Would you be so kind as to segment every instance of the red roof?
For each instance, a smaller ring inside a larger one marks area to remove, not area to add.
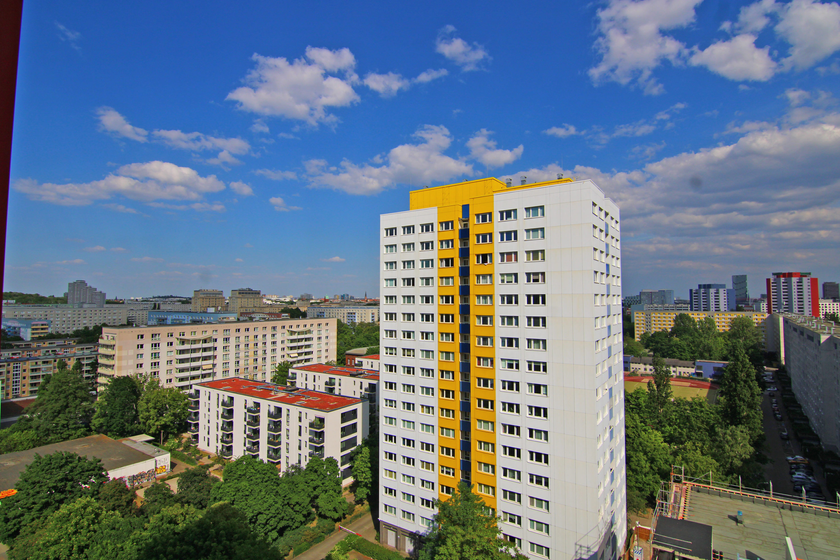
[[[282,404],[299,406],[326,412],[336,410],[359,403],[361,399],[302,389],[290,389],[276,384],[254,381],[236,377],[211,381],[199,384],[198,386],[269,400]]]
[[[363,356],[356,359],[365,359],[378,360],[380,359],[380,355],[378,354],[371,354],[373,355]]]
[[[289,369],[292,370],[304,371],[342,376],[350,376],[368,380],[379,380],[379,372],[375,370],[366,369],[347,366],[334,366],[323,364],[308,364],[310,365],[295,366]]]

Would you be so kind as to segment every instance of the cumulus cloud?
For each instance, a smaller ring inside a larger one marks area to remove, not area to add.
[[[268,133],[270,132],[269,128],[265,122],[261,119],[256,119],[250,128],[251,131],[257,133]]]
[[[334,256],[334,257],[323,259],[321,259],[321,261],[326,262],[345,262],[346,259],[342,258],[338,256]]]
[[[140,214],[141,213],[134,209],[133,208],[127,207],[121,204],[105,203],[106,204],[101,204],[101,206],[120,213]]]
[[[99,252],[106,251],[106,247],[99,245],[98,246],[88,247],[83,249],[84,251],[91,252]]]
[[[823,3],[810,0],[794,0],[781,9],[781,19],[774,30],[791,45],[789,56],[781,62],[785,67],[799,70],[809,68],[840,49],[840,5],[832,2]]]
[[[119,196],[141,202],[150,203],[161,200],[174,201],[199,201],[207,194],[218,192],[224,189],[225,185],[213,175],[202,177],[195,170],[160,161],[154,161],[143,163],[136,163],[122,166],[104,179],[87,183],[69,183],[65,184],[39,183],[32,179],[21,179],[14,182],[13,188],[25,194],[32,200],[67,206],[88,205],[99,200],[106,200]]]
[[[266,169],[260,169],[253,172],[256,174],[261,175],[269,179],[278,181],[285,180],[290,180],[297,179],[297,173],[290,171],[285,171]]]
[[[445,69],[438,69],[436,70],[430,69],[423,72],[414,78],[414,82],[419,83],[427,83],[446,76],[449,72]]]
[[[226,169],[228,165],[237,165],[243,162],[230,154],[227,150],[223,150],[223,151],[219,153],[217,157],[208,159],[207,158],[206,162],[213,165],[218,165]]]
[[[103,106],[96,110],[96,114],[99,121],[99,129],[106,132],[140,142],[147,142],[148,132],[141,128],[130,125],[126,119],[122,115],[112,108]]]
[[[436,51],[459,66],[463,72],[479,70],[484,64],[489,63],[492,59],[483,46],[475,42],[471,45],[462,39],[455,36],[456,28],[451,25],[447,25],[439,31],[436,41]]]
[[[291,62],[283,57],[268,57],[255,54],[251,57],[256,65],[244,79],[245,85],[229,93],[226,99],[236,101],[239,109],[265,116],[278,116],[293,120],[301,120],[313,125],[323,122],[336,122],[336,116],[328,112],[332,108],[349,106],[360,100],[352,85],[359,79],[353,71],[356,62],[351,52],[346,48],[335,51],[327,49],[307,47],[305,57]],[[341,72],[342,78],[334,75]]]
[[[460,176],[473,174],[472,165],[462,160],[453,158],[443,153],[450,147],[452,140],[449,130],[445,126],[424,125],[413,135],[421,141],[416,144],[403,144],[392,149],[387,155],[374,158],[371,163],[355,164],[347,160],[342,161],[340,167],[329,167],[324,160],[309,160],[306,164],[310,187],[329,188],[346,192],[350,194],[371,195],[399,184],[405,184],[418,186],[437,181],[446,181]]]
[[[123,253],[128,252],[128,250],[122,247],[114,247],[110,249],[110,251],[119,253]]]
[[[754,81],[767,81],[775,74],[777,65],[775,61],[770,57],[769,46],[758,48],[755,44],[757,36],[749,34],[741,34],[727,41],[721,41],[713,44],[704,50],[695,52],[689,60],[689,64],[696,66],[704,66],[713,72],[732,80],[739,81],[749,80]]]
[[[391,72],[385,74],[381,74],[371,73],[366,76],[363,82],[369,88],[377,92],[383,97],[393,97],[401,90],[407,90],[410,86],[410,81],[399,74]]]
[[[253,189],[247,184],[240,181],[230,182],[230,188],[237,194],[241,196],[250,196],[254,194]]]
[[[520,145],[512,150],[496,149],[497,142],[489,139],[492,132],[485,129],[480,129],[466,144],[470,151],[470,156],[483,164],[488,168],[501,167],[519,159],[524,151],[524,145]]]
[[[564,124],[559,127],[552,127],[544,131],[542,133],[561,138],[565,138],[567,137],[582,134],[576,128],[575,126],[568,124]]]
[[[285,212],[292,211],[301,210],[302,208],[294,206],[288,206],[282,197],[273,197],[269,199],[269,201],[276,211]]]

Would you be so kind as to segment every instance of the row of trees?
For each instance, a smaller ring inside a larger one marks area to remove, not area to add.
[[[93,433],[102,433],[116,438],[130,436],[145,431],[159,436],[162,444],[166,435],[179,432],[188,414],[188,398],[176,388],[162,388],[156,379],[144,381],[134,377],[115,377],[104,389],[95,402],[90,382],[83,378],[79,361],[71,369],[67,369],[66,363],[60,360],[54,373],[44,378],[39,387],[36,400],[16,423],[0,432],[0,453],[19,451],[87,436]]]
[[[379,346],[379,327],[378,323],[354,323],[346,324],[339,320],[337,322],[337,362],[340,366],[345,364],[345,351],[355,348],[367,347],[370,353],[377,353]]]

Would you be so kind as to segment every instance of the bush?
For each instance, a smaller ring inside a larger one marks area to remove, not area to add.
[[[381,546],[354,535],[351,535],[342,542],[347,542],[350,548],[375,560],[405,560],[398,552],[389,550]]]
[[[303,542],[294,547],[294,555],[297,556],[302,553],[309,549],[312,545],[312,543],[308,542]]]

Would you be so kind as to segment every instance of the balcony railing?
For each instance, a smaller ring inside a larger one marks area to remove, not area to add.
[[[221,406],[224,408],[232,408],[234,405],[234,399],[232,398],[226,397],[222,399]]]
[[[268,414],[268,418],[272,420],[278,420],[282,419],[282,415],[281,411],[277,410],[270,410]]]
[[[188,405],[188,410],[193,411],[197,411],[199,408],[199,403],[194,401],[190,401]]]
[[[224,458],[228,458],[232,457],[233,451],[232,453],[232,449],[223,447],[219,452],[219,456],[220,456]]]
[[[253,431],[249,431],[246,435],[246,439],[251,440],[259,440],[260,434],[259,430],[251,430]]]
[[[324,420],[323,418],[316,418],[309,423],[309,427],[312,429],[317,430],[323,430],[325,425]]]
[[[222,434],[221,438],[220,438],[222,443],[225,444],[231,444],[233,441],[233,436],[230,432],[226,434]]]
[[[196,424],[192,424],[191,426],[190,424],[188,431],[191,433],[197,433],[199,430],[199,426]]]
[[[320,458],[324,458],[324,452],[323,448],[318,450],[310,450],[308,454],[311,458],[316,456]]]
[[[246,410],[249,414],[259,414],[260,412],[260,407],[259,405],[253,406],[254,405],[247,407]]]
[[[259,446],[257,445],[249,445],[244,449],[249,453],[254,454],[258,454],[259,452]]]
[[[191,400],[195,400],[199,399],[200,395],[198,391],[192,391],[187,393],[188,398]]]
[[[229,420],[233,418],[233,411],[229,409],[228,410],[224,410],[221,414],[221,418],[227,420]]]
[[[221,427],[221,431],[224,432],[228,432],[228,433],[233,431],[233,423],[231,422],[223,422]]]
[[[267,427],[267,431],[270,433],[280,433],[282,430],[282,424],[279,422],[270,422]]]
[[[281,462],[282,456],[279,454],[268,454],[267,457],[268,462],[275,464]]]
[[[280,438],[276,438],[268,437],[267,439],[267,443],[268,447],[274,447],[276,448],[281,446],[282,442]]]
[[[247,425],[253,427],[258,427],[260,424],[259,418],[257,418],[249,417],[249,418],[246,422]]]
[[[309,442],[318,445],[323,445],[324,441],[324,437],[322,436],[310,436],[309,438]]]

